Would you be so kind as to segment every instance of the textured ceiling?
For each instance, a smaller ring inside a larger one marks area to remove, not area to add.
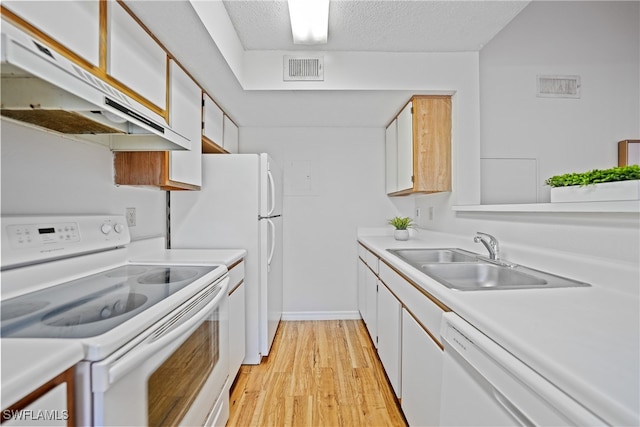
[[[334,0],[330,2],[329,21],[329,40],[326,45],[310,46],[293,44],[286,0],[225,0],[224,4],[245,50],[305,50],[346,51],[415,52],[478,51],[530,2],[517,0],[499,1],[481,0],[469,1],[451,0],[447,1],[415,0],[411,1],[389,0]]]

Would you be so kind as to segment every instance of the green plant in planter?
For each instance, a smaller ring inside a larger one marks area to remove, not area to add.
[[[604,170],[595,169],[591,171],[582,173],[569,173],[550,177],[544,183],[552,187],[577,186],[584,186],[598,183],[631,180],[636,180],[640,179],[640,165],[630,165],[622,167],[616,167]]]
[[[396,230],[405,230],[409,228],[414,228],[415,226],[412,219],[408,217],[399,217],[397,216],[387,221],[389,222],[387,223],[393,226],[394,226]]]

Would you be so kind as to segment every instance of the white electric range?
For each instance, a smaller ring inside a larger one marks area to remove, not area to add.
[[[3,340],[36,339],[53,339],[83,344],[84,360],[75,367],[76,403],[76,422],[83,425],[224,425],[228,416],[228,291],[228,276],[226,266],[214,263],[168,263],[150,258],[144,262],[131,262],[128,258],[129,231],[122,216],[99,215],[63,217],[2,217],[2,289],[0,334]]]

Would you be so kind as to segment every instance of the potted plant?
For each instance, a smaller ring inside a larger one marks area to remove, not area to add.
[[[570,173],[549,177],[544,184],[551,186],[551,202],[575,202],[598,201],[631,200],[640,200],[640,166],[636,165],[617,167],[604,170],[595,169],[591,171],[580,173]]]
[[[401,217],[397,216],[387,221],[391,225],[395,228],[394,233],[394,237],[396,240],[405,241],[409,239],[409,228],[413,228],[415,227],[414,223],[412,219],[408,217]]]

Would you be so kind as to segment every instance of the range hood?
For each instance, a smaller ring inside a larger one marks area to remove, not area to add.
[[[3,20],[0,53],[1,85],[1,116],[24,122],[61,133],[77,135],[83,139],[101,143],[116,151],[147,151],[188,150],[192,146],[190,141],[170,128],[162,117],[135,100],[97,78],[54,50]]]

